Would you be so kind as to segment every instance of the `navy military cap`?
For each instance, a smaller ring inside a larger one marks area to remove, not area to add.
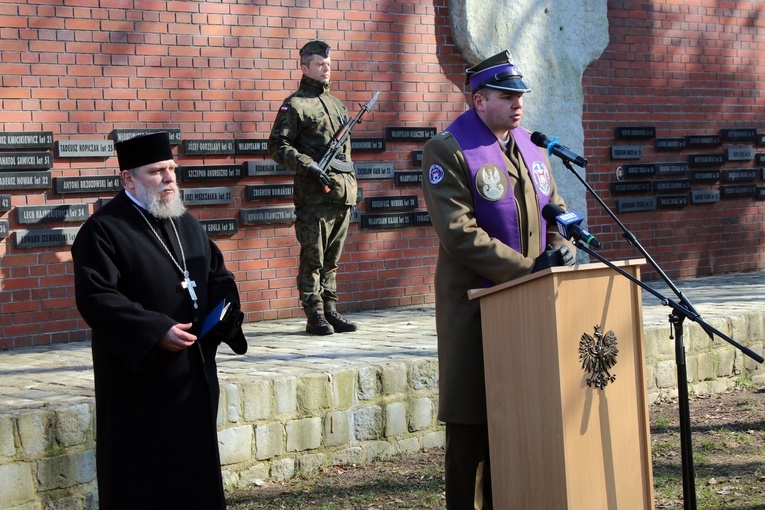
[[[115,143],[115,149],[117,153],[120,170],[128,170],[150,164],[173,159],[172,149],[170,143],[168,132],[163,131],[136,136],[127,140]]]
[[[300,56],[302,57],[305,55],[319,55],[323,58],[329,58],[330,49],[329,45],[322,41],[318,40],[314,40],[307,43],[300,49]]]
[[[502,90],[525,93],[532,90],[523,80],[523,76],[519,69],[511,63],[512,58],[508,49],[504,51],[486,59],[478,64],[466,70],[466,80],[465,85],[470,87],[470,91],[475,91],[480,88],[485,87]]]

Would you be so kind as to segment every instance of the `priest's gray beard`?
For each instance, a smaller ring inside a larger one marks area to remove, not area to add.
[[[135,182],[135,188],[136,198],[144,204],[149,212],[156,218],[161,219],[177,218],[183,215],[186,210],[181,198],[179,189],[177,185],[173,183],[163,187],[155,193],[149,188],[136,179]],[[162,191],[169,188],[173,188],[175,192],[171,201],[167,202],[163,202],[160,198]]]

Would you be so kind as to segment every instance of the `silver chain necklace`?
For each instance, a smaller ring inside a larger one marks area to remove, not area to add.
[[[196,286],[196,282],[191,280],[187,268],[185,256],[181,240],[175,225],[171,217],[170,222],[179,245],[183,267],[177,261],[161,237],[151,224],[147,217],[139,207],[134,204],[133,205],[140,214],[155,236],[183,277],[181,282],[181,286],[188,291],[193,303],[194,308],[198,309],[197,296],[194,290]]]

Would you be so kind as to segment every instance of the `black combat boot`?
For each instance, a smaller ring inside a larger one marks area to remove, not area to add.
[[[322,312],[307,313],[308,320],[307,318],[306,332],[316,335],[329,335],[335,333],[333,327],[327,320]]]
[[[357,324],[350,321],[341,316],[341,314],[335,311],[331,311],[329,312],[325,312],[324,316],[329,323],[333,327],[335,332],[352,332],[356,331],[358,327]]]

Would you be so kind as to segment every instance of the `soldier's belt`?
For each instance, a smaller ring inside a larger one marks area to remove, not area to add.
[[[354,173],[354,166],[352,162],[339,161],[336,157],[330,163],[330,167],[334,170],[341,173]]]

